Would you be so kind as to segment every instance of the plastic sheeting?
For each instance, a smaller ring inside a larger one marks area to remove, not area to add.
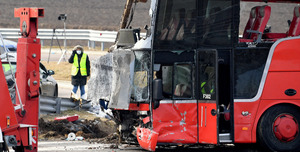
[[[150,51],[132,51],[128,49],[117,49],[112,52],[100,57],[96,60],[92,61],[92,69],[91,78],[88,83],[88,99],[91,100],[95,104],[99,104],[99,99],[103,99],[109,102],[108,108],[128,109],[130,101],[131,100],[135,102],[146,102],[149,98],[149,81],[150,57]]]
[[[132,51],[128,50],[118,49],[113,52],[113,66],[112,79],[112,83],[111,98],[109,102],[109,108],[127,109],[129,108],[131,89],[132,89],[131,82],[131,71],[130,67],[133,68],[134,62],[134,55]]]
[[[89,81],[88,82],[88,99],[97,104],[98,103],[100,98],[109,101],[110,99],[111,90],[112,86],[111,87],[112,81],[112,60],[113,54],[111,53],[109,53],[97,59],[92,61],[91,64],[91,76]]]
[[[116,49],[113,53],[109,53],[103,56],[92,62],[92,71],[91,78],[88,83],[88,88],[89,90],[88,95],[88,99],[97,104],[99,103],[99,99],[103,99],[109,101],[109,108],[128,109],[130,100],[131,88],[131,74],[130,66],[134,64],[134,55],[132,51],[128,50],[120,49]]]

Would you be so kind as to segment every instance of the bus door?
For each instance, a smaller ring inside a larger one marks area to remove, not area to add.
[[[198,100],[198,142],[201,143],[218,144],[218,111],[217,107],[218,101],[218,97],[217,92],[218,94],[217,75],[218,68],[217,59],[217,50],[197,50],[198,56],[197,60],[198,64],[198,69],[197,74],[198,82],[197,80],[198,94],[199,95]]]
[[[194,64],[186,62],[184,63],[175,63],[171,65],[164,65],[161,67],[164,99],[160,101],[160,104],[158,108],[153,110],[153,130],[159,133],[157,143],[167,143],[190,144],[196,144],[198,139],[197,136],[197,101],[194,97],[194,88],[193,90],[194,82],[193,84],[194,77],[193,75],[195,71],[194,68]]]

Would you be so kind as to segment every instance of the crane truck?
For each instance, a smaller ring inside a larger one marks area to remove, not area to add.
[[[0,112],[0,151],[8,151],[8,147],[12,146],[14,150],[18,152],[34,152],[38,151],[37,147],[38,141],[38,126],[39,104],[39,87],[40,83],[39,66],[41,51],[40,39],[36,38],[38,27],[38,18],[44,17],[44,8],[17,8],[14,13],[16,17],[20,18],[20,26],[21,38],[19,38],[17,46],[17,63],[18,61],[16,75],[14,76],[11,70],[11,74],[14,78],[16,88],[17,98],[16,103],[12,102],[9,92],[5,75],[2,66],[0,66],[0,91],[1,95],[0,104],[1,109]]]

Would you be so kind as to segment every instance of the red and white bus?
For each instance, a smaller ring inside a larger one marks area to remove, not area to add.
[[[142,147],[149,150],[155,150],[156,145],[167,144],[212,144],[235,143],[261,143],[271,150],[276,151],[296,151],[300,150],[300,56],[300,31],[299,0],[244,0],[252,3],[255,7],[248,8],[247,25],[239,30],[241,1],[235,0],[159,0],[151,3],[156,7],[152,9],[151,49],[133,49],[135,60],[133,84],[130,100],[125,110],[117,110],[118,118],[122,125],[124,133],[137,126],[137,140]],[[281,5],[281,3],[291,3],[290,14],[292,21],[281,27],[289,30],[285,32],[270,31],[267,25],[269,19],[277,16],[272,16],[272,7],[267,4]]]

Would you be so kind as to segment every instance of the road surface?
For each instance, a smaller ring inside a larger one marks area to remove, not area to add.
[[[85,151],[88,152],[141,152],[147,152],[137,145],[131,145],[123,144],[118,146],[114,144],[88,143],[90,142],[84,141],[66,141],[62,140],[60,141],[39,141],[38,146],[38,151],[41,152],[66,152],[64,151],[81,152]],[[174,146],[164,147],[157,147],[156,151],[159,152],[172,152],[176,151],[181,152],[200,152],[198,151],[205,152],[263,152],[267,151],[254,145],[249,145],[249,144],[241,146],[235,146],[231,144],[227,145],[215,146],[209,145],[205,145],[186,147],[178,147]]]

